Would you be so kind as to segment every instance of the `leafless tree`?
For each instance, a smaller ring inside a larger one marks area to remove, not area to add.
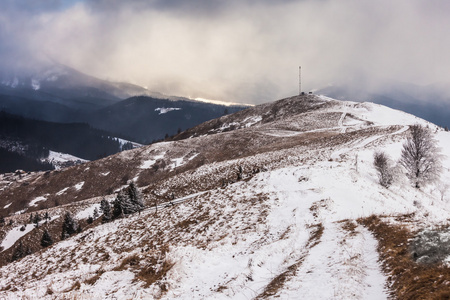
[[[389,165],[390,160],[388,156],[388,155],[383,152],[379,151],[378,151],[374,153],[374,166],[377,171],[379,180],[379,183],[383,186],[387,188],[392,184],[393,178],[393,174],[392,169]]]
[[[430,130],[422,125],[417,124],[410,126],[410,135],[405,142],[403,146],[399,163],[406,169],[406,174],[410,181],[414,184],[416,188],[432,183],[438,180],[441,172],[441,155],[435,139],[434,139]]]

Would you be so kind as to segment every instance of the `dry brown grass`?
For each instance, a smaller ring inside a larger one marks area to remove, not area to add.
[[[353,221],[347,219],[339,222],[340,223],[342,223],[341,227],[346,231],[348,232],[350,236],[354,236],[357,234],[356,229],[357,228],[357,224]]]
[[[138,255],[135,253],[128,256],[123,259],[120,265],[113,269],[115,271],[122,271],[126,269],[131,266],[131,267],[134,266],[138,265],[140,261],[139,255]]]
[[[388,280],[392,290],[390,295],[396,299],[404,300],[423,299],[450,299],[450,268],[440,265],[423,265],[415,262],[408,250],[408,241],[412,237],[412,233],[403,226],[399,225],[391,225],[384,222],[377,215],[357,220],[370,229],[379,242],[378,250],[382,264],[383,271],[388,275]]]
[[[155,264],[150,264],[142,269],[141,270],[137,275],[138,279],[144,282],[144,287],[146,288],[153,284],[154,283],[161,280],[171,269],[175,264],[175,263],[167,259],[163,259],[165,260],[160,264],[159,265]]]

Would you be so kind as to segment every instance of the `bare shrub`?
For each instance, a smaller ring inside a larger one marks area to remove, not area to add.
[[[392,184],[393,178],[393,174],[392,169],[390,166],[390,160],[387,154],[383,152],[379,151],[378,151],[374,153],[374,166],[377,172],[379,180],[380,185],[387,188]]]
[[[434,139],[430,130],[422,125],[417,124],[410,127],[410,134],[403,146],[399,163],[406,169],[406,175],[410,181],[414,184],[416,188],[438,181],[441,171],[441,157],[439,147],[438,149],[436,140]]]

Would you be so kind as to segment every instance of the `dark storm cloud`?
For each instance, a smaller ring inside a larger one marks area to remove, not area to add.
[[[46,1],[6,0],[5,10],[0,11],[0,59],[7,62],[16,61],[26,62],[31,59],[10,59],[17,56],[27,57],[40,56],[49,57],[93,75],[114,80],[130,81],[164,93],[188,96],[248,102],[262,102],[297,93],[297,67],[302,64],[304,89],[308,90],[343,81],[374,88],[387,79],[426,84],[430,83],[450,81],[450,62],[447,58],[450,48],[450,3],[442,0],[421,1],[417,0],[379,1],[353,0],[331,1],[324,0],[280,1],[232,0],[226,1],[136,0]]]

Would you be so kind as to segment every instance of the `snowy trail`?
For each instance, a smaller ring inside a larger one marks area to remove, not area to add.
[[[376,250],[376,241],[364,227],[357,226],[354,232],[347,232],[337,223],[330,223],[326,225],[320,244],[311,249],[309,254],[302,263],[296,272],[297,276],[291,278],[277,296],[283,299],[387,299],[388,296],[384,287],[385,283],[385,278],[381,271],[377,261],[378,257]]]
[[[346,106],[344,106],[344,111],[341,116],[338,122],[338,127],[341,128],[341,133],[345,133],[346,131],[346,127],[344,127],[343,122],[345,118],[347,113],[346,108]]]
[[[368,230],[352,221],[342,221],[354,213],[342,212],[332,199],[326,199],[309,186],[317,183],[303,183],[298,181],[299,169],[291,173],[285,170],[275,171],[267,180],[266,191],[275,194],[277,199],[277,204],[273,209],[273,214],[278,216],[278,220],[268,219],[270,226],[275,229],[289,218],[288,212],[296,212],[292,215],[297,221],[295,227],[291,228],[291,236],[295,236],[309,229],[310,234],[314,234],[313,228],[321,227],[324,233],[316,237],[313,244],[310,239],[303,246],[292,251],[290,263],[281,268],[276,278],[280,283],[276,294],[266,294],[262,298],[275,296],[284,299],[388,299],[385,287],[386,280],[378,263],[377,242]],[[345,227],[346,223],[351,224],[351,230]],[[270,283],[265,288],[270,290]],[[328,179],[328,184],[334,184]]]
[[[351,145],[347,145],[347,146],[333,152],[330,156],[330,158],[335,159],[339,158],[342,155],[347,153],[351,151],[353,151],[367,147],[368,145],[384,137],[389,136],[393,136],[401,134],[410,128],[408,127],[410,126],[404,126],[399,130],[393,133],[381,135],[377,135],[369,137],[357,143],[356,142]]]

